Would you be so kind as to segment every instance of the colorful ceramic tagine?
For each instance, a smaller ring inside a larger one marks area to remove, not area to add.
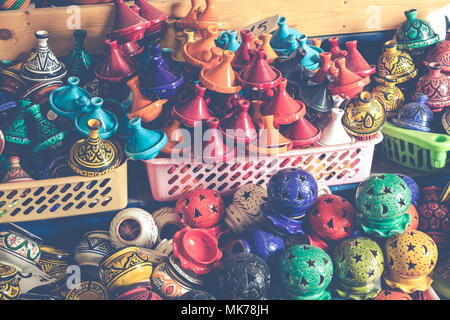
[[[34,129],[32,137],[33,137],[32,141],[34,146],[32,149],[32,153],[37,153],[49,149],[54,149],[60,147],[62,144],[66,135],[66,132],[61,131],[50,121],[44,118],[40,110],[40,104],[34,104],[26,108],[25,112],[32,120],[32,128]]]
[[[438,112],[442,111],[445,107],[450,106],[450,82],[449,78],[445,75],[441,73],[442,66],[438,63],[429,63],[428,66],[428,73],[423,76],[419,78],[416,89],[416,92],[425,94],[429,97],[426,102],[427,106],[434,112]]]
[[[25,81],[21,76],[20,72],[14,69],[10,68],[0,69],[0,92],[5,92],[14,95],[16,94],[19,95],[26,89],[26,85]]]
[[[83,84],[89,81],[93,77],[92,68],[92,64],[93,62],[91,57],[85,48],[84,43],[87,34],[86,30],[82,29],[78,29],[73,32],[75,43],[73,49],[65,56],[64,60],[66,64],[67,70],[67,74],[69,77],[74,76],[79,78]]]
[[[441,297],[449,299],[450,297],[450,254],[447,253],[447,255],[441,257],[438,261],[433,273],[433,282],[432,287]]]
[[[78,87],[80,79],[74,76],[68,78],[67,82],[67,86],[61,87],[53,91],[50,95],[49,102],[51,110],[60,116],[69,117],[74,120],[80,113],[87,111],[87,108],[83,109],[77,104],[77,100],[82,96],[86,97],[87,99],[91,99],[92,95],[86,90],[82,88]]]
[[[167,14],[160,10],[156,8],[148,2],[144,0],[135,0],[135,4],[140,8],[139,15],[151,23],[147,30],[147,34],[154,34],[160,32],[162,28],[163,22],[165,20],[168,18]]]
[[[6,142],[15,146],[22,147],[30,145],[31,143],[28,132],[28,126],[25,120],[25,111],[28,107],[32,105],[32,102],[28,100],[19,100],[19,113],[9,126],[3,130]]]
[[[202,32],[205,34],[202,38],[190,43],[186,43],[183,49],[183,57],[188,63],[194,67],[198,68],[202,68],[206,64],[208,64],[213,56],[212,48],[222,49],[216,48],[215,41],[221,32],[215,27],[210,26]]]
[[[160,99],[167,99],[172,97],[176,94],[178,89],[184,84],[184,77],[180,74],[175,74],[165,68],[163,64],[163,60],[161,56],[154,56],[149,59],[148,64],[146,69],[141,76],[140,86],[145,95],[158,97]]]
[[[236,154],[236,150],[234,146],[231,148],[223,142],[223,137],[222,133],[218,130],[219,123],[219,119],[214,117],[208,119],[207,123],[209,128],[207,130],[204,134],[202,148],[199,150],[194,149],[194,156],[198,161],[202,161],[206,163],[220,163],[229,161],[234,158]]]
[[[65,300],[108,300],[108,293],[106,288],[100,283],[96,281],[83,281],[77,285],[69,291],[66,295]]]
[[[185,17],[177,21],[177,27],[182,28],[205,29],[211,26],[219,29],[223,29],[226,27],[226,23],[221,19],[215,5],[216,1],[210,0],[206,0],[206,7],[201,9],[201,5],[198,0],[191,0],[191,8]]]
[[[25,273],[29,270],[36,267],[36,265],[39,261],[41,254],[40,248],[36,240],[33,238],[14,230],[0,232],[0,262],[4,264],[12,265],[20,272]]]
[[[82,266],[90,266],[99,267],[100,262],[105,258],[113,254],[116,249],[112,246],[108,231],[92,231],[84,234],[80,242],[78,242],[73,251],[73,258],[77,265]]]
[[[307,81],[304,86],[301,86],[298,91],[298,95],[300,100],[305,103],[306,107],[307,107],[319,112],[325,112],[329,111],[334,106],[334,102],[331,96],[331,92],[328,88],[335,79],[331,74],[327,74],[320,84],[317,84],[311,81]]]
[[[443,203],[435,202],[427,202],[420,205],[417,209],[419,217],[419,225],[417,229],[425,233],[431,237],[434,241],[440,250],[444,250],[449,247],[450,239],[450,220],[449,209],[447,205]]]
[[[114,217],[110,224],[109,231],[109,235],[112,245],[116,248],[121,248],[127,246],[135,246],[147,248],[152,248],[157,240],[158,234],[158,230],[152,215],[148,212],[142,209],[136,208],[129,208],[121,211]]]
[[[218,118],[223,120],[234,113],[235,109],[236,109],[233,103],[235,99],[243,99],[243,95],[239,92],[231,94],[226,94],[210,91],[209,90],[207,94],[210,99],[210,102],[208,106],[209,110]]]
[[[450,68],[450,30],[447,29],[446,39],[440,41],[434,46],[430,48],[425,59],[422,62],[426,65],[433,62],[441,63],[443,73],[449,76]]]
[[[247,143],[255,141],[258,137],[258,133],[256,128],[256,124],[247,112],[250,106],[250,101],[243,99],[232,99],[232,105],[237,109],[231,115],[225,118],[221,122],[220,127],[220,131],[228,138],[234,139],[235,142],[240,143]]]
[[[450,108],[449,107],[444,113],[442,117],[442,123],[443,127],[447,133],[448,134],[450,135]]]
[[[210,100],[204,98],[204,94],[207,88],[200,86],[197,82],[195,85],[195,94],[190,98],[186,101],[175,105],[172,110],[172,115],[175,119],[188,126],[193,127],[197,124],[204,120],[208,120],[211,116],[207,107]]]
[[[291,37],[295,38],[298,36],[302,36],[302,34],[294,28],[288,27],[286,17],[280,17],[278,21],[278,29],[277,29],[272,33],[272,37],[270,41],[270,44],[272,48],[276,51],[278,51],[283,49],[287,49],[289,45],[288,42],[287,38],[291,35]]]
[[[388,286],[395,289],[399,289],[407,293],[411,293],[415,291],[425,291],[431,286],[432,278],[429,276],[435,267],[438,257],[438,249],[432,238],[420,231],[412,230],[391,237],[385,242],[386,265],[387,269],[383,276],[384,280]]]
[[[241,30],[240,32],[241,44],[235,53],[234,57],[232,61],[232,66],[235,71],[240,72],[249,65],[252,59],[254,48],[251,41],[252,33],[248,30]]]
[[[208,300],[217,300],[215,296],[208,292],[199,290],[194,290],[190,291],[185,294],[177,299],[178,300],[199,300],[203,301]]]
[[[297,219],[303,217],[309,209],[313,206],[317,199],[318,193],[318,188],[316,180],[311,174],[304,170],[299,168],[288,168],[280,170],[270,178],[267,186],[268,200],[272,205],[272,207],[282,214],[290,218],[295,218]]]
[[[220,223],[223,219],[225,211],[223,199],[217,192],[209,189],[199,189],[195,190],[192,190],[185,193],[177,200],[175,208],[178,220],[182,225],[194,228],[209,228],[215,226]]]
[[[393,118],[392,121],[397,126],[408,129],[421,131],[426,132],[430,132],[433,118],[433,113],[429,107],[426,104],[428,97],[427,95],[419,93],[415,93],[415,101],[405,104],[399,111],[397,118]]]
[[[342,50],[339,46],[339,37],[332,37],[328,38],[329,47],[329,51],[331,54],[331,60],[335,60],[344,57],[346,57],[348,53],[346,50]]]
[[[218,247],[217,239],[212,236],[206,231],[204,229],[198,228],[193,229],[187,226],[175,234],[173,240],[173,254],[180,262],[181,266],[185,269],[190,270],[199,275],[209,274],[213,270],[217,268],[222,257],[222,252]]]
[[[201,70],[199,79],[202,84],[208,89],[215,92],[227,94],[231,94],[239,92],[243,88],[239,85],[238,85],[236,72],[233,69],[231,63],[234,57],[234,52],[225,49],[219,63],[210,67],[206,68],[205,67]]]
[[[117,40],[120,44],[124,44],[130,42],[142,39],[147,31],[151,26],[151,22],[147,20],[142,17],[132,9],[127,6],[123,0],[115,0],[115,15],[113,29],[107,36],[113,40]]]
[[[386,76],[384,82],[376,87],[372,90],[372,94],[383,106],[386,112],[387,118],[394,118],[398,116],[398,112],[405,102],[405,98],[403,92],[396,86],[397,80],[390,76]]]
[[[370,83],[370,78],[371,77],[367,76],[363,78],[351,71],[346,67],[346,58],[340,58],[335,61],[336,66],[339,70],[338,76],[335,81],[331,83],[329,87],[331,94],[340,96],[345,99],[350,99],[355,97],[364,90],[364,87]]]
[[[357,43],[356,39],[351,41],[347,41],[345,44],[347,48],[346,63],[346,67],[351,71],[363,78],[371,75],[376,72],[376,67],[368,64],[357,48]]]
[[[228,30],[226,31],[222,31],[221,35],[219,37],[216,41],[216,45],[223,49],[224,50],[229,50],[233,52],[236,52],[239,48],[241,44],[241,40],[238,39],[238,32],[234,30]]]
[[[20,74],[23,79],[33,82],[38,82],[56,80],[62,79],[67,74],[67,70],[65,65],[57,59],[53,52],[49,48],[47,43],[50,34],[46,31],[42,30],[34,33],[38,41],[38,45],[27,60],[21,65]]]
[[[237,300],[263,300],[268,298],[269,291],[271,280],[270,270],[266,262],[254,254],[250,253],[239,253],[228,256],[223,262],[223,266],[218,272],[218,285],[220,294],[224,299]]]
[[[324,52],[323,50],[317,47],[308,44],[306,35],[302,35],[295,39],[299,42],[299,46],[306,51],[306,56],[302,59],[302,63],[305,68],[313,71],[318,69],[319,67],[320,62],[320,58],[319,54]]]
[[[194,36],[195,31],[187,29],[182,30],[184,31],[177,32],[175,38],[176,42],[176,46],[173,50],[171,54],[171,56],[172,60],[178,63],[185,63],[186,61],[183,56],[183,48],[186,43],[190,43],[195,41]]]
[[[65,277],[67,273],[67,268],[69,265],[70,253],[63,250],[52,247],[45,245],[40,245],[41,255],[38,263],[41,268],[45,273],[53,278],[55,278],[59,281]]]
[[[150,278],[152,274],[153,268],[152,264],[148,261],[148,257],[140,253],[139,247],[129,246],[118,251],[101,262],[99,270],[100,278],[105,287],[109,292],[137,283],[145,283],[150,284]]]
[[[404,50],[411,51],[424,48],[432,45],[439,41],[439,37],[433,30],[431,26],[427,21],[417,18],[417,9],[413,9],[404,12],[407,20],[401,24],[398,28],[396,32],[396,39],[398,46],[400,50]]]
[[[344,111],[344,115],[342,119],[342,122],[346,131],[360,140],[368,140],[374,138],[384,125],[386,118],[386,112],[381,103],[376,98],[375,100],[371,93],[367,91],[362,91],[358,97],[346,101],[343,107]]]
[[[138,60],[139,56],[144,52],[145,48],[145,47],[138,42],[138,40],[122,43],[119,40],[119,49],[125,57],[137,59]],[[139,14],[140,10],[139,6],[133,5],[132,5],[128,8],[132,9],[135,13]]]
[[[113,293],[112,296],[114,297],[113,300],[134,300],[132,301],[142,300],[146,301],[151,300],[162,300],[162,298],[156,293],[152,291],[152,286],[140,284],[136,284]]]
[[[274,125],[291,124],[300,119],[305,115],[306,111],[305,104],[302,102],[294,99],[288,94],[286,90],[287,84],[287,79],[282,78],[276,91],[275,95],[270,102],[264,105],[262,111],[263,116],[274,115]]]
[[[398,300],[396,301],[403,300],[413,300],[412,298],[409,294],[399,290],[383,289],[385,290],[381,290],[379,294],[373,299],[376,300]]]
[[[246,149],[252,154],[262,156],[268,156],[280,154],[284,153],[290,150],[293,144],[292,141],[287,138],[280,133],[278,129],[275,128],[274,123],[274,115],[269,115],[267,116],[262,116],[261,120],[262,122],[262,128],[260,128],[257,139],[246,145]]]
[[[90,104],[88,108],[86,108],[86,112],[81,113],[76,117],[74,122],[76,129],[80,135],[84,136],[88,136],[90,133],[90,129],[86,123],[91,119],[98,119],[101,123],[98,133],[101,139],[107,139],[114,135],[117,131],[119,123],[116,115],[112,112],[103,108],[102,107],[104,103],[103,99],[99,97],[94,97],[90,99]]]
[[[387,76],[391,76],[397,80],[397,84],[403,83],[417,76],[418,71],[411,56],[407,52],[399,50],[397,41],[391,40],[384,43],[383,49],[383,53],[378,59],[376,67],[377,72],[374,77],[375,80],[380,83],[384,82]]]
[[[247,184],[240,187],[233,195],[233,202],[226,208],[224,221],[233,233],[242,233],[252,227],[257,225],[262,222],[264,218],[260,209],[261,205],[267,201],[267,190],[259,185],[253,184]]]
[[[259,35],[252,38],[252,42],[254,47],[257,49],[263,49],[266,55],[266,60],[270,65],[278,56],[278,55],[273,49],[270,44],[270,42],[272,38],[272,34],[264,33]]]
[[[366,233],[381,237],[388,237],[397,233],[402,233],[410,222],[410,215],[406,212],[411,202],[411,193],[406,183],[399,177],[393,174],[379,174],[371,176],[360,183],[356,191],[356,204],[358,211],[358,223]]]
[[[167,136],[163,131],[159,130],[152,130],[146,129],[142,127],[140,118],[132,118],[129,123],[131,134],[124,147],[124,151],[127,158],[135,160],[149,160],[155,158],[159,154],[160,150],[164,147],[167,142]]]
[[[175,233],[183,228],[183,225],[178,221],[176,213],[174,208],[170,207],[163,207],[151,213],[154,219],[156,225],[158,229],[158,236],[157,243],[161,242],[161,240],[166,239],[172,239]]]
[[[323,129],[322,132],[322,136],[318,142],[319,145],[326,146],[338,145],[352,143],[352,138],[347,132],[342,124],[342,118],[345,112],[339,108],[333,107],[330,112],[331,118]]]
[[[419,187],[415,181],[411,178],[408,176],[401,174],[396,173],[396,175],[400,177],[408,186],[409,189],[411,193],[411,202],[415,207],[416,205],[417,207],[420,196],[420,191]]]
[[[14,266],[5,264],[0,264],[0,300],[6,301],[7,300],[17,300],[20,296],[20,288],[17,269]]]
[[[309,229],[307,233],[311,244],[323,249],[327,251],[329,242],[336,241],[350,236],[355,228],[356,226],[356,212],[352,205],[345,199],[339,196],[330,194],[332,195],[327,195],[319,196],[315,204],[308,215],[308,223]]]
[[[320,60],[320,65],[319,69],[314,75],[312,79],[310,80],[314,82],[314,83],[321,84],[327,76],[327,75],[331,74],[335,79],[338,75],[338,70],[335,66],[334,62],[332,60],[332,54],[329,52],[323,52],[319,54]]]
[[[333,274],[333,264],[331,258],[326,252],[319,248],[308,245],[296,245],[286,250],[280,258],[279,266],[279,270],[285,298],[291,300],[331,300],[331,294],[327,289],[331,282]]]
[[[106,39],[105,42],[105,55],[104,59],[97,64],[94,71],[97,78],[104,81],[116,83],[125,81],[134,76],[138,69],[138,62],[133,59],[129,59],[121,53],[121,52],[118,48],[118,44],[116,40]]]
[[[164,146],[160,151],[162,154],[171,156],[174,155],[182,156],[187,154],[191,154],[191,145],[187,146],[183,148],[183,144],[184,138],[183,133],[183,129],[180,128],[181,124],[178,120],[174,120],[166,126],[163,130],[166,135],[168,139],[166,144]]]
[[[298,120],[281,132],[285,137],[292,141],[293,148],[305,148],[313,145],[322,137],[322,132],[320,128],[316,127],[309,122],[301,115]]]
[[[259,49],[255,51],[255,56],[250,64],[245,69],[241,70],[238,74],[238,79],[242,84],[243,88],[250,90],[262,91],[266,91],[275,87],[280,83],[281,77],[281,72],[271,66],[269,66],[265,59],[265,53],[263,49]]]
[[[338,245],[334,248],[332,255],[335,272],[336,284],[335,290],[338,296],[348,299],[359,300],[365,300],[374,298],[380,293],[379,280],[384,270],[384,262],[383,251],[377,243],[369,238],[363,237],[355,237],[341,240]]]
[[[20,162],[20,157],[18,156],[11,156],[9,157],[8,158],[9,165],[9,169],[7,172],[5,177],[3,177],[3,183],[14,183],[18,182],[31,181],[33,180],[27,172],[21,167]]]
[[[101,121],[97,119],[91,119],[86,123],[89,130],[89,136],[83,140],[80,140],[72,146],[70,151],[69,162],[70,167],[78,174],[84,176],[100,176],[108,173],[116,169],[121,163],[123,157],[121,148],[113,142],[107,140],[103,140],[99,135],[99,131],[101,127]]]

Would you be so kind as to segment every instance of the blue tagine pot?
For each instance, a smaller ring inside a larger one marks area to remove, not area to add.
[[[142,127],[140,118],[132,118],[129,123],[131,131],[131,135],[128,141],[125,145],[124,150],[126,155],[129,159],[138,160],[149,160],[154,158],[158,155],[160,151],[166,144],[168,140],[166,135],[163,131],[159,130],[150,130]]]
[[[429,107],[426,104],[428,97],[426,94],[416,93],[415,96],[416,101],[406,104],[400,109],[399,113],[397,118],[393,118],[392,122],[396,125],[403,128],[426,132],[430,132],[433,119],[433,113]]]
[[[75,118],[75,126],[79,134],[83,136],[89,136],[89,130],[87,126],[88,119],[97,119],[101,121],[101,126],[99,130],[99,135],[101,139],[108,139],[117,132],[119,122],[116,115],[112,112],[102,108],[103,103],[103,99],[99,97],[95,97],[90,100],[90,105],[87,111],[80,114]]]

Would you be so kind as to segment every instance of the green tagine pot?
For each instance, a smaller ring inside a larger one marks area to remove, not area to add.
[[[398,44],[398,48],[401,50],[406,50],[413,51],[411,50],[427,47],[433,45],[439,41],[439,36],[435,33],[430,25],[427,21],[417,18],[417,9],[413,9],[404,12],[407,20],[401,24],[398,28],[396,32],[396,40]]]

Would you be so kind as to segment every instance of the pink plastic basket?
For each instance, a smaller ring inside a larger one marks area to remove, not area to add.
[[[158,201],[175,201],[185,192],[192,189],[207,188],[217,191],[223,195],[232,193],[242,185],[251,183],[265,186],[272,175],[282,168],[293,167],[300,167],[313,174],[316,180],[330,186],[361,182],[370,175],[375,145],[383,140],[383,135],[379,132],[374,139],[367,141],[358,141],[353,143],[328,147],[317,147],[294,150],[276,156],[245,159],[237,158],[227,162],[214,165],[194,161],[176,162],[169,158],[157,158],[145,161],[153,198]]]

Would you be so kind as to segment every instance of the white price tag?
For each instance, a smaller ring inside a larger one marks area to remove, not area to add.
[[[269,33],[274,30],[277,26],[279,18],[279,14],[266,18],[246,26],[241,28],[241,30],[248,30],[252,32],[252,36],[260,35],[261,34],[265,33]]]

